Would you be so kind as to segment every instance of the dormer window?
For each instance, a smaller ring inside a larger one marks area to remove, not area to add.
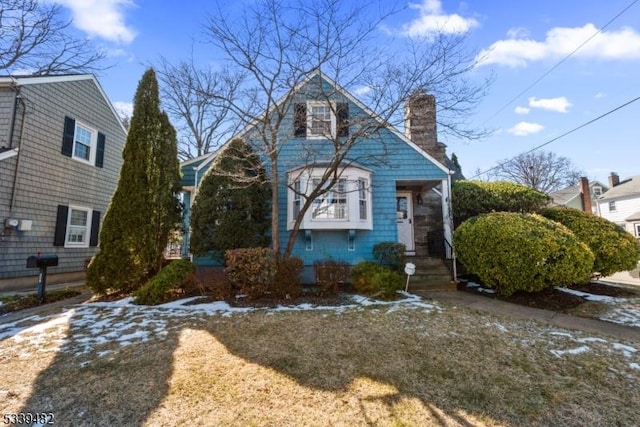
[[[595,197],[600,197],[602,194],[602,187],[598,186],[594,186],[593,189],[593,193]]]
[[[294,137],[301,138],[315,139],[324,138],[345,137],[349,135],[349,112],[347,103],[339,103],[324,101],[308,101],[308,102],[294,104]]]

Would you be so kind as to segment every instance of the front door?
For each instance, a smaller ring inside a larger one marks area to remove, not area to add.
[[[415,248],[413,222],[412,196],[411,192],[397,192],[396,201],[396,211],[398,235],[398,242],[405,244],[408,255],[415,255]]]

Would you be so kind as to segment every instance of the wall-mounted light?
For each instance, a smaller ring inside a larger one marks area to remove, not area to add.
[[[423,204],[423,200],[421,196],[421,194],[418,194],[416,199],[417,205],[421,205]]]

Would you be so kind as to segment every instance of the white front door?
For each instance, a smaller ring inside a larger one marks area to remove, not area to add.
[[[413,255],[415,252],[415,248],[413,222],[412,195],[411,192],[398,192],[396,196],[396,212],[398,235],[398,242],[405,244],[408,255]]]

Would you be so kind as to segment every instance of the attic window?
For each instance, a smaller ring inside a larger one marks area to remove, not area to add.
[[[593,192],[594,196],[598,197],[602,195],[602,187],[598,186],[594,186],[593,188]]]
[[[294,105],[294,137],[315,139],[324,138],[345,137],[349,135],[349,112],[347,103],[336,103],[321,101],[309,101],[305,104],[299,103]]]

